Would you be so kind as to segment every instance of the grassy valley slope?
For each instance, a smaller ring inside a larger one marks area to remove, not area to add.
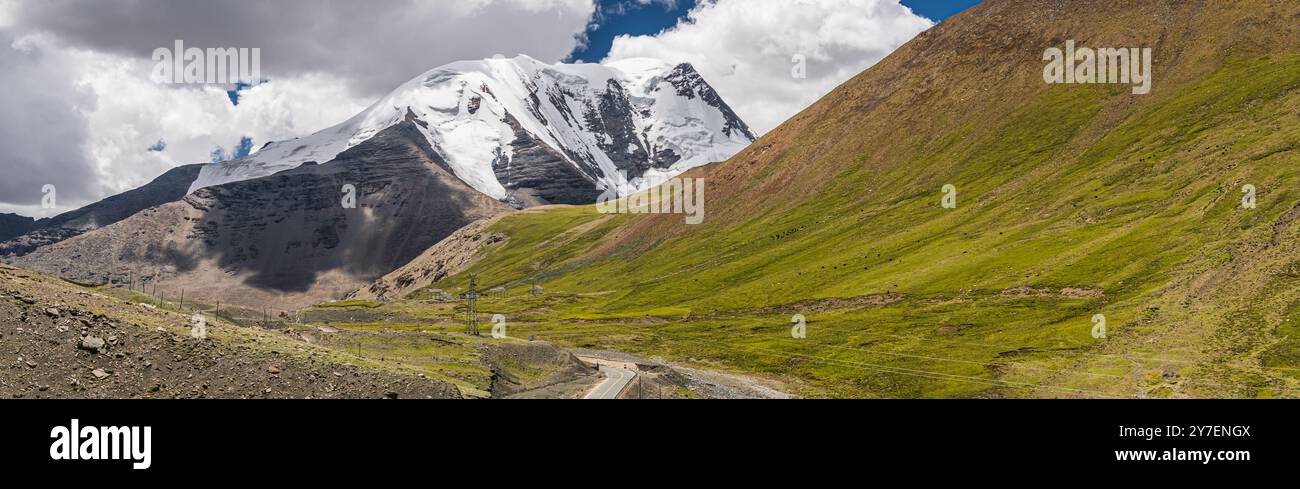
[[[809,396],[958,397],[1295,397],[1300,387],[1300,62],[1300,4],[1266,0],[1232,2],[990,0],[935,26],[727,161],[690,172],[707,180],[705,223],[687,226],[680,215],[601,215],[592,207],[553,207],[503,216],[477,234],[500,237],[483,246],[437,245],[477,253],[446,274],[411,274],[401,285],[406,297],[463,289],[471,272],[485,288],[505,287],[509,299],[487,299],[479,310],[508,316],[513,336],[532,335],[570,346],[616,349],[783,378]],[[1129,85],[1047,85],[1042,78],[1042,51],[1073,39],[1082,47],[1152,47],[1155,80],[1150,95],[1132,95]],[[807,339],[792,339],[789,330],[793,314],[807,317]],[[1242,209],[1241,188],[1248,183],[1258,189],[1258,208]],[[957,209],[939,206],[945,183],[959,188]],[[1091,333],[1097,313],[1107,317],[1107,337],[1097,340]],[[546,289],[541,297],[518,293],[536,282]]]

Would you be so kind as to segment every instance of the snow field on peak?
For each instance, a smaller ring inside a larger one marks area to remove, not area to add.
[[[262,177],[312,161],[324,164],[342,152],[413,115],[429,143],[460,179],[479,191],[498,199],[508,198],[509,191],[497,178],[492,165],[514,161],[512,143],[517,135],[508,122],[511,118],[524,132],[561,155],[600,189],[618,188],[620,170],[603,148],[614,143],[587,114],[599,113],[603,96],[627,97],[637,141],[613,150],[635,155],[639,144],[651,155],[669,149],[680,158],[667,168],[652,168],[654,176],[674,175],[690,168],[729,157],[749,143],[748,138],[733,131],[730,136],[721,132],[728,122],[721,111],[693,93],[684,97],[665,77],[676,67],[654,59],[629,59],[607,64],[546,64],[526,56],[451,63],[429,71],[405,83],[356,116],[340,124],[305,137],[270,143],[249,157],[204,166],[189,192],[208,186]],[[623,91],[618,94],[612,81]]]

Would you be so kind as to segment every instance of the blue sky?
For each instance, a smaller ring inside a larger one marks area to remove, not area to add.
[[[918,14],[936,21],[942,21],[978,3],[981,0],[903,0],[901,3],[907,6]]]
[[[588,29],[587,47],[575,50],[566,61],[600,62],[608,52],[615,37],[619,35],[651,35],[676,25],[678,21],[685,18],[690,9],[696,5],[697,0],[655,0],[645,4],[636,0],[600,0],[600,11]],[[918,14],[936,21],[941,21],[977,3],[981,0],[902,0],[902,3]]]
[[[641,4],[635,0],[600,0],[597,14],[588,28],[588,42],[585,50],[580,47],[571,54],[568,61],[600,62],[608,52],[615,37],[619,35],[651,35],[673,26],[696,4],[696,0],[677,0],[675,6],[657,2]]]

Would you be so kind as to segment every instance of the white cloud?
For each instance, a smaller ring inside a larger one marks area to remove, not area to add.
[[[89,131],[83,112],[94,110],[95,98],[77,83],[76,60],[63,51],[46,49],[33,39],[15,39],[0,32],[0,88],[0,107],[4,107],[5,116],[0,119],[0,203],[37,206],[43,195],[41,188],[46,184],[55,184],[56,196],[86,194],[94,191],[93,168],[88,159],[85,144]]]
[[[524,53],[545,61],[557,61],[569,53],[574,44],[574,36],[582,33],[595,8],[592,0],[305,0],[194,2],[167,0],[44,0],[37,2],[23,2],[15,11],[19,28],[48,31],[70,43],[105,53],[114,53],[145,59],[158,47],[171,47],[176,39],[184,40],[186,46],[204,48],[229,47],[261,48],[263,73],[275,78],[322,71],[347,80],[354,91],[377,98],[400,83],[438,65],[457,60],[486,58],[498,52],[511,56]]]
[[[11,26],[16,21],[17,11],[17,0],[0,0],[0,29],[1,29]]]
[[[13,175],[0,198],[0,212],[18,211],[45,218],[138,186],[178,165],[208,162],[212,151],[219,146],[230,153],[242,137],[251,137],[256,145],[311,133],[342,121],[365,108],[369,101],[350,95],[343,80],[325,74],[306,74],[276,79],[241,92],[239,106],[232,105],[227,92],[219,87],[157,84],[147,79],[153,62],[69,47],[40,34],[16,39],[5,56],[26,60],[27,71],[0,73],[0,84],[16,88],[6,93],[27,103],[18,106],[23,118],[0,121],[9,130],[0,130],[0,140],[29,142],[21,152],[12,152],[2,162],[5,172]],[[40,187],[46,183],[56,184],[59,208],[39,209]],[[147,151],[160,140],[167,146],[161,151]]]
[[[252,137],[255,149],[267,142],[306,135],[344,120],[407,79],[446,62],[524,52],[552,62],[569,53],[594,10],[591,0],[492,0],[356,2],[352,0],[249,2],[238,5],[147,0],[116,2],[96,0],[50,0],[38,2],[0,1],[0,97],[6,112],[0,123],[0,211],[45,218],[144,184],[175,165],[208,162],[215,146],[231,152],[242,136]],[[155,47],[170,47],[178,37],[192,47],[261,47],[263,74],[270,81],[242,92],[238,107],[231,104],[223,87],[160,85],[148,80],[153,64],[149,57]],[[40,209],[41,185],[56,184],[59,207],[52,210]],[[162,152],[147,150],[160,140],[167,145]]]
[[[107,195],[139,186],[169,168],[183,164],[207,162],[214,148],[221,147],[230,154],[242,137],[251,137],[256,148],[269,141],[287,139],[311,133],[340,122],[364,109],[369,101],[354,97],[346,90],[344,81],[328,75],[309,74],[275,79],[240,93],[238,107],[232,104],[226,91],[219,88],[158,85],[137,76],[148,64],[120,58],[102,62],[87,74],[87,86],[93,89],[99,101],[97,110],[88,115],[90,131],[90,152],[100,173],[100,181]],[[145,149],[160,140],[167,145],[162,152],[150,152]]]
[[[812,103],[846,80],[874,64],[933,23],[893,0],[718,0],[714,2],[702,2],[689,13],[689,20],[654,36],[620,36],[615,40],[607,61],[632,57],[651,57],[673,62],[690,62],[747,123],[758,133],[765,133]],[[795,54],[806,57],[806,79],[796,79],[791,73]]]

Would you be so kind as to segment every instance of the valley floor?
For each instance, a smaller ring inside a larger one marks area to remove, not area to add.
[[[769,397],[778,391],[745,389],[742,378],[711,374],[616,352],[578,351],[583,357],[543,341],[466,335],[452,304],[434,304],[410,314],[365,303],[333,303],[300,311],[294,317],[262,318],[250,311],[204,304],[170,302],[122,288],[84,285],[0,264],[0,348],[14,356],[0,368],[0,397],[14,398],[582,398],[604,379],[596,369],[602,358],[615,357],[638,371],[635,379],[621,390],[621,398]],[[195,317],[203,317],[202,335]]]

